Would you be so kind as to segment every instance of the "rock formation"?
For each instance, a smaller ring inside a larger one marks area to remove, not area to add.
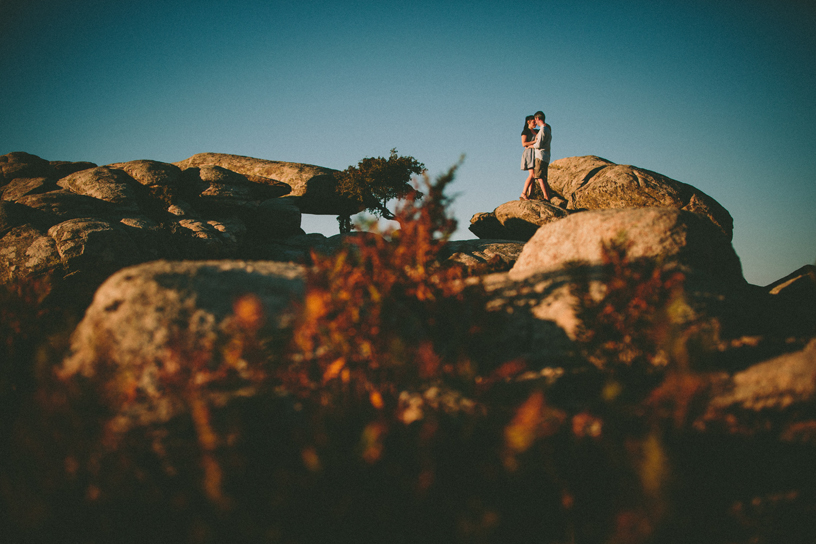
[[[26,153],[11,153],[0,158],[0,255],[0,281],[7,282],[38,276],[70,279],[65,289],[72,291],[85,303],[95,288],[111,274],[122,267],[158,259],[248,258],[307,262],[309,251],[327,240],[321,234],[302,238],[301,213],[328,213],[338,215],[348,211],[348,205],[334,193],[332,170],[313,166],[218,154],[199,154],[177,164],[143,160],[99,166],[89,163],[50,162]]]
[[[729,213],[714,199],[692,186],[651,171],[628,165],[618,165],[599,157],[587,156],[559,159],[550,163],[549,182],[556,193],[566,199],[568,210],[586,210],[633,207],[667,207],[685,210],[706,217],[720,229],[730,240],[733,233],[733,221]]]
[[[704,271],[727,282],[744,283],[739,260],[730,243],[721,232],[696,214],[670,208],[655,208],[649,207],[600,210],[577,213],[567,218],[541,227],[524,247],[521,256],[511,272],[511,278],[520,279],[533,273],[555,271],[577,261],[593,265],[601,265],[601,248],[617,240],[628,242],[627,256],[632,259],[644,258],[678,262],[700,271]]]
[[[615,208],[665,207],[689,211],[705,217],[720,229],[731,240],[733,233],[733,221],[728,211],[712,198],[694,187],[648,170],[628,165],[618,165],[595,155],[560,159],[552,162],[549,167],[548,181],[554,192],[552,201],[569,212]],[[471,220],[470,230],[479,237],[500,238],[509,237],[497,235],[498,223],[505,225],[509,220],[536,225],[543,224],[566,214],[549,217],[544,220],[531,219],[530,208],[542,205],[529,201],[514,201],[498,207],[492,214],[485,213],[475,214]],[[526,241],[532,234],[526,238],[512,238]]]
[[[265,184],[274,183],[283,183],[291,188],[288,195],[296,198],[296,203],[302,213],[334,215],[353,214],[362,211],[362,208],[350,208],[348,201],[337,194],[335,189],[334,170],[312,165],[258,159],[249,157],[214,153],[201,153],[174,164],[184,170],[201,165],[215,165],[243,175],[253,182]]]
[[[475,214],[471,220],[470,231],[480,238],[513,240],[527,242],[540,226],[568,216],[568,212],[548,202],[537,201],[533,200],[527,201],[518,200],[505,203],[496,208],[492,213],[483,213]]]

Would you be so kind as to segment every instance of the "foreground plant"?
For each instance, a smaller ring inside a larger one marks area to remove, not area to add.
[[[393,216],[402,228],[378,232],[362,234],[334,256],[312,255],[314,265],[307,275],[307,295],[294,333],[292,356],[295,362],[287,367],[283,379],[288,386],[305,394],[319,389],[368,398],[374,407],[395,406],[401,391],[437,382],[461,385],[474,377],[478,369],[474,357],[480,336],[487,321],[483,319],[484,293],[478,284],[465,285],[461,268],[440,266],[438,253],[456,229],[456,221],[448,215],[449,199],[444,192],[455,176],[455,166],[432,183],[424,177],[426,197],[421,203],[414,192]]]

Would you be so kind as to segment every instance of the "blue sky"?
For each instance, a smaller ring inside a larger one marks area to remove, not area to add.
[[[50,160],[90,161],[100,164],[140,159],[175,162],[199,152],[222,152],[343,169],[368,156],[386,156],[392,147],[423,162],[434,176],[466,156],[453,187],[459,239],[474,237],[466,230],[471,216],[518,197],[525,177],[520,168],[520,134],[524,116],[542,108],[553,128],[552,159],[591,154],[653,170],[696,187],[718,200],[734,216],[734,243],[748,281],[764,286],[816,258],[816,2],[795,0],[714,2],[594,1],[552,2],[308,2],[201,1],[0,0],[0,154],[22,150]],[[304,216],[306,232],[337,233],[334,217]]]

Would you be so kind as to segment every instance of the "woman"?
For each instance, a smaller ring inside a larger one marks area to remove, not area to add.
[[[528,170],[528,176],[525,182],[523,190],[520,197],[521,200],[529,200],[533,187],[535,159],[533,146],[536,138],[537,132],[534,115],[530,115],[525,118],[525,125],[521,134],[522,145],[524,149],[521,162],[521,170]]]

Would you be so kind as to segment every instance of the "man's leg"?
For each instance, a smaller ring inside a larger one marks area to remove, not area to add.
[[[544,196],[545,200],[549,201],[551,196],[550,195],[549,186],[547,182],[548,176],[548,163],[543,163],[540,159],[536,159],[535,164],[535,170],[534,174]]]

